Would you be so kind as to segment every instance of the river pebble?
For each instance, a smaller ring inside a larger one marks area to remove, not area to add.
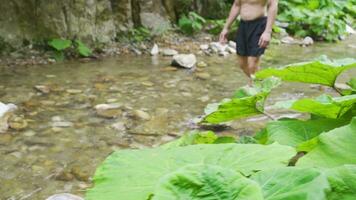
[[[64,193],[62,194],[56,194],[47,198],[46,200],[84,200],[84,199],[78,196],[73,195],[68,193]]]

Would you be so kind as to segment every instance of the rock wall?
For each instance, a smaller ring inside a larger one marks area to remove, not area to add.
[[[69,38],[79,38],[88,43],[108,43],[114,40],[118,34],[124,32],[130,28],[142,25],[146,27],[153,28],[164,26],[169,26],[171,22],[177,20],[178,13],[185,9],[192,9],[197,8],[203,13],[212,12],[203,5],[217,5],[211,2],[217,2],[222,0],[1,0],[0,7],[0,51],[5,45],[17,48],[25,43],[58,37]]]

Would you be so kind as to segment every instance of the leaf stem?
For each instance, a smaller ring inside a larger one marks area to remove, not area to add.
[[[267,112],[265,111],[262,113],[269,118],[274,121],[278,120],[277,119]]]

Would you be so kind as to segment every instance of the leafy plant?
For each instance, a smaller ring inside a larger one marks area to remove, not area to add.
[[[91,49],[87,47],[84,43],[79,40],[73,40],[75,41],[63,39],[53,39],[49,41],[48,44],[54,51],[54,55],[55,60],[60,61],[64,60],[66,55],[66,53],[73,52],[73,51],[77,54],[83,57],[88,57],[92,55],[92,53]]]
[[[346,3],[346,1],[322,0],[323,1],[311,0],[304,1],[296,0],[284,0],[280,2],[280,13],[277,20],[288,23],[287,31],[292,34],[301,37],[310,36],[318,39],[319,38],[329,41],[336,41],[341,36],[346,34],[346,24],[348,19],[354,14],[352,3]]]
[[[289,160],[296,152],[290,147],[276,144],[267,146],[261,145],[221,144],[208,144],[204,145],[195,145],[165,149],[159,148],[140,150],[125,150],[116,152],[107,159],[102,166],[98,168],[94,179],[95,187],[88,191],[86,197],[87,200],[115,200],[119,199],[132,200],[144,200],[154,197],[155,191],[157,187],[166,177],[180,169],[191,165],[202,164],[212,165],[225,168],[244,175],[250,175],[257,171],[271,169],[286,166]]]
[[[184,15],[179,19],[178,24],[179,27],[182,32],[188,35],[191,35],[203,29],[203,26],[206,22],[206,20],[195,12],[191,12],[187,15],[189,16]]]

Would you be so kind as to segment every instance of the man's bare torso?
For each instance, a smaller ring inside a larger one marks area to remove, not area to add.
[[[265,16],[266,12],[266,5],[267,7],[268,0],[240,0],[240,13],[241,19],[247,21],[252,20]]]

